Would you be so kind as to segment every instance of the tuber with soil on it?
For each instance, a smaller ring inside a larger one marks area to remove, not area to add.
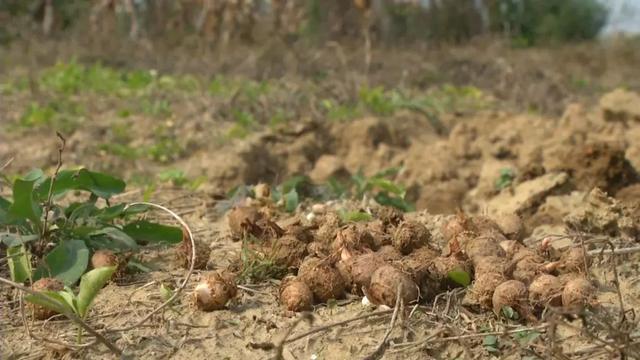
[[[205,274],[200,282],[196,286],[193,292],[193,296],[196,307],[201,310],[206,311],[220,310],[224,308],[229,300],[236,296],[237,292],[237,288],[234,277],[231,273],[225,272],[212,272],[214,273]]]
[[[55,292],[64,290],[64,283],[56,278],[41,278],[33,283],[31,287],[32,290],[40,292],[49,291],[53,291]],[[46,307],[32,303],[29,303],[29,307],[31,308],[33,313],[33,317],[38,320],[45,320],[59,313],[56,312],[56,311]]]
[[[282,280],[279,291],[279,300],[282,306],[287,310],[297,312],[311,310],[313,305],[313,294],[311,290],[304,281],[294,276],[287,276]]]

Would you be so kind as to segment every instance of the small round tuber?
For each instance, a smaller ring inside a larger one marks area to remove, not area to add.
[[[529,318],[531,313],[528,302],[528,291],[525,284],[516,280],[509,280],[502,283],[496,287],[492,297],[493,310],[496,315],[501,316],[503,307],[508,306],[517,311],[523,318]]]
[[[231,274],[227,273],[214,272],[204,276],[198,285],[196,285],[193,295],[197,308],[204,311],[210,311],[223,309],[228,301],[236,295],[237,289],[234,278]]]
[[[374,271],[386,264],[384,260],[376,253],[368,253],[354,257],[350,265],[350,273],[353,283],[358,291],[363,287],[367,287],[370,285],[371,277]]]
[[[531,282],[528,289],[529,299],[532,305],[540,307],[553,306],[560,306],[562,303],[562,284],[558,278],[552,275],[546,274],[540,274]]]
[[[427,245],[431,237],[431,235],[427,228],[420,222],[405,220],[397,227],[392,240],[393,245],[401,254],[405,255],[409,254],[414,250]]]
[[[35,282],[31,285],[32,290],[41,292],[44,291],[60,291],[64,289],[64,283],[58,279],[52,278],[41,278]],[[33,311],[33,315],[35,319],[40,320],[44,320],[49,318],[57,314],[57,312],[48,308],[44,307],[40,305],[30,303],[29,304]]]
[[[299,269],[298,275],[309,287],[313,293],[316,302],[325,303],[331,299],[341,299],[344,295],[346,284],[339,271],[324,261],[317,258],[309,258],[303,262]]]
[[[273,241],[267,252],[269,256],[267,257],[273,261],[278,265],[288,267],[298,267],[307,254],[307,244],[299,240],[295,236],[289,235],[285,235]]]
[[[590,265],[590,259],[587,255],[587,258],[582,247],[574,247],[568,249],[563,252],[560,258],[560,264],[559,269],[561,273],[585,273],[585,267],[587,267]]]
[[[313,302],[313,293],[305,283],[299,279],[293,276],[288,276],[282,280],[279,293],[280,303],[288,310],[298,312],[312,309]]]
[[[233,237],[239,238],[243,237],[247,231],[249,231],[250,227],[258,223],[263,217],[257,209],[253,207],[241,206],[237,206],[232,209],[227,216],[228,224],[231,233]]]
[[[96,250],[92,256],[91,260],[91,264],[94,269],[104,267],[116,266],[116,268],[119,264],[117,255],[113,252],[109,250]]]
[[[596,289],[590,281],[582,277],[576,277],[567,282],[562,292],[562,304],[566,311],[578,312],[586,306],[594,305],[596,297]]]
[[[378,249],[376,253],[385,261],[391,261],[398,260],[402,258],[402,256],[393,246],[389,245],[385,245]]]
[[[477,275],[471,289],[471,293],[474,300],[483,308],[488,309],[492,309],[492,298],[496,287],[507,280],[503,273],[493,272],[479,274]]]
[[[414,301],[418,300],[419,293],[417,284],[412,280],[410,276],[390,265],[386,265],[379,268],[372,274],[370,284],[367,290],[368,295],[373,303],[378,304],[386,305],[391,307],[395,306],[398,293],[398,289],[400,289],[399,299],[405,303],[403,304],[408,304]]]

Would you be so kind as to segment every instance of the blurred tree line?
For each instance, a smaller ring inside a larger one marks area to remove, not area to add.
[[[463,42],[475,36],[485,34],[497,34],[509,37],[518,45],[527,46],[549,41],[572,41],[590,39],[596,36],[607,21],[607,10],[599,0],[90,0],[0,0],[0,41],[6,42],[18,38],[31,30],[53,36],[63,36],[68,31],[105,22],[108,17],[112,27],[107,30],[100,28],[102,33],[165,38],[169,36],[177,38],[191,34],[207,36],[216,41],[221,38],[243,41],[256,41],[276,33],[295,39],[303,38],[325,40],[349,37],[358,38],[367,30],[379,41],[392,43],[418,41]]]

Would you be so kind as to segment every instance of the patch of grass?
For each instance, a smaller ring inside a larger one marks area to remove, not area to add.
[[[250,112],[244,111],[234,111],[233,115],[235,123],[231,129],[227,133],[227,138],[232,138],[241,139],[246,137],[256,125],[256,121],[254,117]]]
[[[515,178],[515,174],[512,168],[503,168],[500,170],[500,174],[498,178],[495,183],[495,186],[496,190],[502,190],[510,186]]]
[[[248,243],[256,240],[254,239],[245,239],[243,242],[240,259],[241,259],[242,268],[238,277],[239,283],[257,283],[274,278],[282,278],[287,272],[286,268],[275,263],[274,260],[257,251],[251,249]]]
[[[330,99],[323,99],[320,104],[326,113],[327,118],[332,121],[346,121],[354,119],[361,115],[361,111],[355,106],[346,104],[338,104],[334,101]]]
[[[61,62],[43,71],[39,79],[40,85],[45,89],[68,95],[86,92],[123,96],[138,95],[148,93],[156,89],[162,91],[192,92],[201,89],[201,85],[196,77],[189,75],[176,76],[168,75],[159,76],[156,70],[123,70],[106,67],[99,63],[88,66],[80,64],[75,61],[71,61],[67,63]]]
[[[206,179],[205,177],[199,177],[195,179],[189,179],[182,170],[176,169],[168,169],[158,174],[158,179],[163,182],[171,182],[174,186],[182,188],[187,188],[192,190],[196,190]]]
[[[146,152],[152,160],[162,163],[166,163],[177,160],[184,155],[185,150],[184,146],[173,137],[164,136],[156,140],[155,143],[146,149]]]
[[[82,120],[83,108],[77,103],[66,100],[54,100],[43,105],[36,102],[33,102],[28,105],[21,116],[18,120],[18,125],[23,128],[29,129],[42,127],[53,128],[68,133],[73,132]]]
[[[162,118],[166,118],[172,115],[171,105],[169,101],[165,99],[143,99],[140,105],[142,113],[152,117]]]
[[[394,92],[387,92],[384,88],[379,86],[380,87],[368,88],[361,88],[359,94],[359,100],[364,106],[375,114],[385,116],[393,114],[398,107],[398,98]]]
[[[125,159],[134,160],[140,157],[140,151],[132,147],[127,144],[122,144],[113,142],[98,144],[98,149],[104,153]]]

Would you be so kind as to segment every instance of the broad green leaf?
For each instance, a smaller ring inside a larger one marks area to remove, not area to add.
[[[178,227],[163,225],[150,222],[144,220],[140,220],[125,225],[122,230],[139,244],[156,243],[177,244],[182,241],[182,229]]]
[[[90,233],[90,236],[95,237],[102,238],[110,243],[109,249],[116,250],[138,250],[138,245],[133,238],[123,231],[115,227],[106,227]]]
[[[69,286],[77,282],[87,268],[89,260],[89,251],[83,240],[67,240],[60,243],[44,257],[43,262],[36,270],[34,277],[36,280],[43,277],[54,277],[62,281]]]
[[[127,216],[132,215],[140,214],[145,212],[149,210],[150,206],[141,204],[135,204],[137,205],[133,205],[126,207],[126,208],[123,212],[123,214]]]
[[[378,172],[371,177],[374,178],[383,178],[397,175],[400,171],[401,169],[398,167],[391,167]]]
[[[460,269],[455,269],[447,273],[448,278],[455,282],[456,283],[464,287],[468,286],[471,282],[471,278],[469,274],[465,271]]]
[[[19,246],[25,243],[33,241],[39,239],[39,235],[35,234],[28,235],[24,235],[9,233],[0,233],[0,242],[4,244],[8,247],[12,247]]]
[[[83,203],[73,208],[73,210],[67,217],[69,222],[73,223],[77,221],[75,220],[89,218],[93,216],[97,210],[96,206],[92,203]]]
[[[504,316],[508,319],[514,320],[518,320],[519,319],[519,315],[517,311],[510,306],[503,306],[501,310],[503,316]]]
[[[9,209],[9,215],[18,219],[28,219],[39,229],[41,226],[41,220],[42,210],[34,195],[34,185],[37,179],[33,179],[28,177],[21,179],[16,179],[13,186],[13,203]]]
[[[12,203],[4,198],[0,196],[0,225],[8,223],[9,219],[8,214],[9,208],[11,207]]]
[[[74,313],[78,314],[77,307],[77,301],[75,296],[73,292],[70,288],[66,287],[65,286],[65,290],[61,291],[58,291],[58,293],[64,300],[67,306],[72,309]]]
[[[488,346],[496,346],[498,343],[498,339],[496,336],[492,335],[486,335],[483,340],[483,345]]]
[[[126,184],[122,180],[103,173],[93,172],[83,168],[79,170],[64,170],[59,173],[54,183],[52,192],[55,197],[60,196],[71,190],[81,190],[88,191],[99,197],[107,199],[113,195],[118,194],[124,191]],[[48,195],[49,189],[52,179],[48,177],[38,188],[38,195],[41,200],[46,199]]]
[[[293,188],[288,192],[286,193],[284,197],[285,203],[285,209],[286,211],[291,213],[295,211],[298,206],[299,202],[299,198],[298,193],[295,188]]]
[[[374,198],[377,203],[381,205],[391,206],[403,211],[404,212],[410,212],[415,210],[414,206],[402,198],[389,196],[386,192],[381,192],[376,194]]]
[[[31,255],[24,245],[9,247],[7,250],[8,262],[11,278],[15,282],[19,283],[23,283],[31,277]]]
[[[541,336],[541,333],[534,331],[528,330],[530,331],[524,331],[513,334],[513,337],[519,341],[521,345],[525,345],[529,344],[533,342]]]
[[[340,215],[343,221],[348,222],[352,222],[369,221],[373,218],[372,217],[371,215],[365,212],[357,211],[347,211],[349,212],[344,212],[340,213]]]
[[[129,269],[134,269],[141,272],[146,273],[152,272],[153,271],[158,269],[155,265],[153,269],[151,266],[153,265],[146,263],[141,262],[134,258],[131,259],[130,259],[127,265],[128,270]]]
[[[62,313],[69,312],[73,313],[74,309],[70,307],[66,300],[62,295],[57,292],[53,291],[41,291],[38,296],[30,294],[25,296],[25,301],[50,309],[58,313]]]
[[[80,289],[77,298],[77,303],[78,315],[83,318],[86,316],[88,310],[99,292],[111,278],[116,269],[115,265],[110,267],[103,267],[91,270],[82,276],[79,287]]]
[[[279,186],[283,194],[284,193],[289,193],[290,191],[295,189],[295,190],[299,191],[303,185],[309,182],[309,178],[306,176],[301,175],[297,176],[294,176],[289,179],[285,181]]]
[[[379,188],[384,191],[394,194],[400,197],[404,197],[405,193],[404,188],[387,179],[378,178],[374,178],[370,180],[371,185]]]
[[[104,222],[108,222],[117,218],[123,215],[125,208],[125,203],[99,209],[95,215],[95,217]]]

